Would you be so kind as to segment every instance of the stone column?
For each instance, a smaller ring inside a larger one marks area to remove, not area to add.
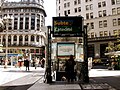
[[[17,35],[17,45],[19,45],[19,36],[21,35]]]
[[[11,35],[11,45],[13,45],[13,39],[14,35]]]

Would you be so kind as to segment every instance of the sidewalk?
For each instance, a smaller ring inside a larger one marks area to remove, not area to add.
[[[68,83],[64,81],[56,81],[50,84],[43,83],[44,75],[43,77],[44,73],[44,69],[43,69],[40,67],[39,67],[36,69],[33,68],[35,67],[30,67],[30,71],[25,71],[25,67],[20,68],[8,67],[7,69],[3,69],[1,66],[0,71],[2,74],[5,73],[4,75],[7,74],[8,77],[13,79],[9,79],[5,76],[3,76],[1,77],[6,77],[7,82],[6,83],[2,83],[0,86],[0,90],[116,90],[106,83],[100,83],[93,81],[95,80],[90,79],[90,82],[87,84],[79,83],[81,82]]]

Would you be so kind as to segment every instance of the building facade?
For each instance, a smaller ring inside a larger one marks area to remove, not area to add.
[[[43,4],[45,2],[42,0],[22,0],[13,2],[9,2],[9,0],[5,2],[2,2],[2,0],[1,1],[1,6],[0,17],[3,21],[4,23],[4,18],[7,16],[12,17],[11,21],[9,22],[8,23],[4,29],[3,32],[0,33],[0,42],[3,46],[3,52],[0,53],[0,56],[3,57],[5,56],[6,48],[8,49],[7,51],[8,57],[15,56],[19,54],[24,55],[22,54],[28,53],[31,59],[36,57],[40,59],[41,58],[45,56],[44,54],[45,47],[46,33],[45,22],[46,12],[45,12]]]
[[[111,41],[115,43],[116,43],[116,39],[115,35],[118,34],[120,34],[120,0],[56,0],[56,12],[57,16],[82,16],[84,19],[84,25],[87,25],[88,27],[88,45],[89,43],[88,50],[88,56],[91,57],[95,58],[96,57],[103,59],[106,59],[106,57],[104,53],[107,51],[105,50],[108,45],[109,42]]]

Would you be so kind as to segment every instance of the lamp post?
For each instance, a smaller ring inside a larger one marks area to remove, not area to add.
[[[5,23],[6,29],[6,48],[5,57],[6,55],[5,60],[5,64],[4,68],[7,68],[8,56],[8,35],[9,23],[11,23],[12,17],[11,17],[8,15],[3,18],[3,22]]]
[[[87,37],[88,39],[87,34],[87,27],[88,26],[84,25],[84,30],[83,35],[84,43],[83,41],[84,45],[84,57],[83,70],[82,69],[83,73],[83,82],[88,83],[89,83],[89,76],[88,72],[89,74],[88,67],[88,44],[87,40],[88,42]]]

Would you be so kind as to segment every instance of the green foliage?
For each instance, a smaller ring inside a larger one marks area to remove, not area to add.
[[[108,44],[108,47],[106,47],[106,51],[111,52],[113,52],[115,49],[114,43],[110,41]]]

